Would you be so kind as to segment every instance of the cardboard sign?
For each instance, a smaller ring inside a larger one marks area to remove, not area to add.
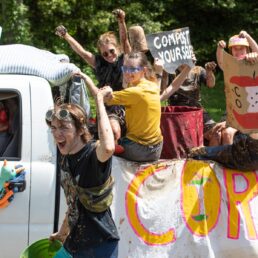
[[[253,65],[249,64],[244,60],[238,61],[231,55],[225,52],[224,51],[223,58],[223,62],[224,78],[226,99],[227,119],[227,123],[234,128],[237,129],[246,134],[258,132],[258,64]]]
[[[156,58],[162,59],[164,63],[164,70],[169,73],[174,73],[177,68],[178,67],[183,64],[187,64],[191,67],[193,66],[192,57],[192,53],[193,49],[190,42],[190,36],[189,27],[177,29],[176,30],[168,31],[152,34],[147,35],[146,38],[148,43],[148,47],[153,57]]]

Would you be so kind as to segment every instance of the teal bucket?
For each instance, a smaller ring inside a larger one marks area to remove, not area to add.
[[[37,241],[33,243],[24,250],[20,256],[20,258],[53,258],[57,252],[62,246],[62,244],[61,242],[56,240],[52,241],[46,238],[47,239],[42,239]]]

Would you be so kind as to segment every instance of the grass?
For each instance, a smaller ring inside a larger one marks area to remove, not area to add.
[[[224,88],[223,75],[219,73],[216,77],[216,85],[215,87],[211,89],[207,87],[203,86],[202,87],[201,89],[202,103],[204,107],[215,121],[219,121],[222,116],[225,112],[225,99]],[[95,102],[93,97],[89,94],[90,100],[91,109],[92,117],[95,117],[96,113]],[[163,102],[162,105],[165,105],[165,102]]]
[[[216,83],[215,87],[211,89],[207,87],[202,87],[201,91],[202,103],[204,107],[215,121],[219,121],[224,113],[226,109],[225,104],[224,83],[222,74],[218,74],[216,77]]]

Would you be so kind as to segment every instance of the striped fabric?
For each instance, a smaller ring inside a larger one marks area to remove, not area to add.
[[[79,68],[73,64],[69,62],[68,56],[62,54],[60,55],[54,54],[48,51],[39,49],[32,46],[25,45],[19,44],[13,44],[11,45],[0,45],[0,73],[19,74],[35,75],[36,76],[42,77],[49,81],[52,85],[57,86],[61,85],[67,82],[70,78],[73,72],[79,70]]]

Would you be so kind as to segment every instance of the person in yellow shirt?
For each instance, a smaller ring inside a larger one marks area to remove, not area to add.
[[[155,161],[159,159],[162,149],[163,143],[163,139],[160,128],[161,109],[160,98],[160,91],[159,86],[152,73],[145,54],[141,52],[132,52],[125,55],[124,62],[122,67],[123,77],[128,86],[126,89],[112,93],[105,99],[106,105],[123,105],[125,108],[126,132],[126,136],[120,139],[120,145],[124,147],[124,152],[119,155],[122,157],[133,161],[144,162]]]

